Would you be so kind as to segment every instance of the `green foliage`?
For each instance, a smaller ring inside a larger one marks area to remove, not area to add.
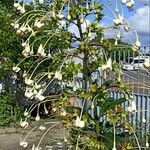
[[[22,115],[23,110],[22,109],[21,107],[17,106],[17,105],[10,91],[11,90],[3,90],[1,94],[0,92],[0,126],[5,126],[10,125],[10,124],[15,122],[19,120]]]
[[[11,18],[14,17],[15,14],[10,10],[8,8],[1,5],[0,6],[0,22],[1,26],[0,31],[0,59],[1,63],[0,67],[3,69],[0,69],[0,79],[4,78],[11,72],[13,64],[16,63],[18,63],[18,59],[21,58],[21,52],[20,54],[21,44],[19,38],[16,34],[14,30],[11,26]]]

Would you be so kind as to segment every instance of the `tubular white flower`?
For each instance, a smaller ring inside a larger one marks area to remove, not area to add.
[[[26,12],[24,4],[23,5],[23,6],[21,10],[20,11],[21,14],[24,14]]]
[[[144,118],[142,118],[142,122],[145,123],[146,123],[146,119]]]
[[[20,126],[24,128],[26,128],[30,125],[29,124],[26,120],[24,121],[22,121],[22,117],[20,121]]]
[[[124,29],[127,33],[130,29],[130,26],[127,22],[124,27]]]
[[[115,42],[116,47],[118,44],[118,39],[116,37]]]
[[[36,88],[34,89],[38,89],[37,90],[41,88],[41,86],[42,85],[35,83],[34,87]]]
[[[33,143],[32,148],[31,150],[35,150],[35,145]]]
[[[112,69],[112,61],[110,57],[109,59],[108,59],[106,64],[102,65],[100,69],[104,70],[107,69]]]
[[[43,5],[45,1],[43,0],[39,0],[39,4]]]
[[[46,56],[46,53],[43,51],[45,51],[42,44],[41,43],[38,49],[37,54],[38,54],[44,57]]]
[[[55,79],[62,80],[62,75],[60,71],[56,71],[55,74]]]
[[[136,46],[139,48],[140,46],[141,48],[141,44],[139,40],[139,39],[137,39],[135,45]]]
[[[29,113],[27,109],[27,107],[24,112],[24,115],[25,117],[29,115]]]
[[[121,2],[124,4],[128,3],[127,2],[127,0],[122,0]]]
[[[21,31],[24,32],[27,30],[26,26],[24,25],[23,24],[20,28]]]
[[[40,117],[38,113],[35,119],[37,121],[41,120],[40,119]]]
[[[26,76],[25,80],[25,84],[31,86],[33,85],[34,81],[30,79],[29,80]]]
[[[21,5],[18,3],[14,3],[13,7],[14,6],[16,8],[17,8]]]
[[[44,102],[44,113],[47,114],[48,114],[48,111],[46,107],[46,104]]]
[[[60,115],[65,117],[67,114],[65,110],[61,111],[61,114]]]
[[[45,25],[43,24],[45,23],[40,22],[42,21],[36,20],[34,24],[35,27],[40,28]]]
[[[56,112],[57,110],[57,108],[55,107],[51,109],[53,110],[51,111]]]
[[[64,17],[64,15],[59,13],[57,16],[59,19],[63,19]]]
[[[128,2],[127,1],[126,5],[130,10],[134,5],[135,4],[134,0],[132,0]]]
[[[83,120],[82,122],[79,116],[78,115],[75,122],[75,126],[78,127],[82,128],[85,127],[85,122]]]
[[[136,105],[134,101],[133,100],[128,108],[128,111],[131,112],[136,112]]]
[[[21,70],[18,66],[16,66],[12,68],[13,71],[17,73],[18,72]]]
[[[20,141],[20,146],[23,146],[21,147],[26,148],[28,145],[29,144],[25,141]]]
[[[93,101],[91,107],[93,110],[95,108],[94,103]]]
[[[147,141],[145,146],[148,147],[149,147],[149,143]]]
[[[16,21],[14,24],[14,29],[18,29],[19,27],[19,25]]]
[[[40,125],[39,128],[39,130],[43,131],[47,128],[44,126]]]
[[[121,25],[123,23],[124,17],[119,14],[118,16],[119,17],[113,20],[115,26]]]
[[[20,4],[16,9],[19,11],[21,11],[22,7]]]
[[[24,42],[21,44],[23,48],[24,47],[27,45],[27,44],[28,43]]]
[[[67,20],[71,21],[69,20],[71,20],[71,15],[69,13],[67,16]]]
[[[77,89],[77,88],[74,84],[73,89],[74,93]]]
[[[43,90],[42,89],[40,90],[39,91],[36,95],[35,98],[36,98],[41,101],[42,101],[46,98],[41,94],[43,94]]]
[[[29,42],[25,45],[25,49],[24,50],[26,53],[30,53],[30,47]]]
[[[30,98],[28,99],[33,99],[33,97],[34,93],[33,93],[31,88],[27,88],[25,92],[25,97]]]
[[[23,49],[22,54],[24,57],[30,56],[28,55],[31,53],[28,53],[24,50]]]
[[[16,32],[17,34],[21,34],[21,30],[19,28]]]

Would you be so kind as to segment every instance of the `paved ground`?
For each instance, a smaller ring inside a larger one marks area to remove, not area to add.
[[[8,127],[6,128],[0,128],[0,150],[23,150],[23,148],[19,146],[19,142],[21,138],[25,136],[29,130],[33,128],[30,127],[27,129],[23,129],[19,127]],[[51,146],[49,146],[51,141],[57,140],[55,143],[59,145],[59,147],[61,147],[61,143],[59,141],[63,139],[63,132],[60,125],[59,126],[54,128],[48,132],[48,133],[43,140],[41,144],[42,150],[46,150],[50,149]],[[27,147],[26,150],[31,150],[32,144],[34,143],[36,145],[40,139],[42,135],[45,131],[41,131],[38,129],[39,130],[35,130],[32,134],[30,134],[26,141],[29,143],[28,149]],[[35,125],[36,125],[36,123],[32,123],[32,127]],[[47,127],[52,125],[53,124],[49,124],[44,126],[48,126]],[[45,148],[45,145],[47,145],[47,148]],[[58,148],[56,149],[58,150]]]

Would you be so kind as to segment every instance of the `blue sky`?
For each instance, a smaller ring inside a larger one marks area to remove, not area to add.
[[[123,10],[125,18],[136,30],[138,32],[140,40],[143,46],[149,46],[150,44],[150,10],[150,0],[135,0],[135,6],[133,11],[129,11],[126,7],[127,6],[123,6],[120,2],[122,0],[118,0],[119,8],[120,8],[119,11],[121,11]],[[116,4],[116,0],[96,0],[94,1],[100,2],[107,5],[110,5],[110,8],[114,10]],[[102,24],[106,26],[112,24],[112,20],[109,20],[104,18],[102,22]],[[103,13],[112,18],[113,17],[110,12],[107,8],[104,8],[104,9]],[[131,38],[134,42],[135,35],[133,33],[129,33],[131,34],[125,35],[131,37]],[[30,2],[32,0],[25,0],[26,2]],[[125,41],[130,43],[129,40],[128,41],[125,37]],[[92,19],[93,18],[89,18],[90,22]],[[106,36],[110,34],[108,33],[106,33]]]

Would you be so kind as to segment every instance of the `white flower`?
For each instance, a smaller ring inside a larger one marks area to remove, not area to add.
[[[34,94],[35,93],[33,93],[31,88],[26,88],[25,95],[24,93],[25,97],[26,97],[30,99],[32,99]]]
[[[131,112],[135,112],[136,110],[136,105],[134,101],[133,100],[128,108],[128,111]]]
[[[83,120],[82,122],[79,116],[77,116],[75,123],[76,126],[82,128],[85,126],[85,122]]]
[[[19,29],[15,32],[18,34],[22,33],[21,32],[21,30]]]
[[[146,143],[146,147],[149,147],[149,143],[147,141]]]
[[[14,3],[14,7],[17,8],[21,5],[18,3]]]
[[[41,120],[40,119],[40,115],[39,117],[38,113],[35,119],[37,121]]]
[[[124,29],[127,33],[129,31],[130,27],[130,26],[127,22],[124,27]]]
[[[21,10],[20,9],[21,14],[24,14],[25,12],[25,7],[23,3],[23,6]]]
[[[59,19],[63,19],[64,15],[59,13],[57,16]]]
[[[113,21],[115,25],[116,26],[121,25],[123,23],[124,17],[119,14],[118,16],[119,17],[113,20]]]
[[[29,124],[26,120],[24,121],[22,121],[22,117],[20,121],[20,126],[24,128],[27,128]]]
[[[61,111],[61,115],[60,113],[61,116],[66,116],[66,114],[67,114],[65,110]]]
[[[93,101],[91,107],[93,110],[95,108],[94,103]]]
[[[133,51],[137,51],[139,48],[135,45],[133,45],[132,48]]]
[[[25,49],[24,50],[26,53],[30,53],[30,47],[29,42],[25,45]]]
[[[64,137],[64,142],[67,143],[68,141],[66,137]]]
[[[16,66],[12,68],[13,71],[17,73],[18,72],[21,70],[18,66]]]
[[[62,75],[60,71],[56,71],[55,74],[55,78],[59,80],[62,80]]]
[[[11,26],[14,27],[16,25],[13,23],[11,23]]]
[[[42,44],[41,43],[38,49],[37,54],[39,54],[44,57],[46,56],[46,53],[43,51],[45,51]]]
[[[144,118],[142,118],[142,122],[145,123],[146,123],[146,119]]]
[[[116,147],[115,148],[114,146],[112,150],[117,150]]]
[[[115,42],[116,47],[118,44],[118,39],[116,37]]]
[[[41,88],[41,86],[42,85],[35,83],[34,87],[36,88],[34,89],[38,89],[37,90]]]
[[[34,81],[30,79],[29,80],[26,76],[25,80],[25,84],[31,86],[33,85]]]
[[[141,45],[140,41],[137,39],[135,45],[135,46],[139,48]]]
[[[34,24],[35,27],[40,28],[43,26],[45,26],[43,25],[45,24],[40,21],[36,20]]]
[[[24,32],[27,30],[26,26],[24,25],[23,24],[20,28],[21,31]]]
[[[124,4],[128,3],[127,2],[127,0],[122,0],[121,2]]]
[[[74,84],[73,89],[74,92],[75,90],[76,92],[77,88]]]
[[[117,18],[113,20],[113,21],[116,26],[120,25],[120,20]]]
[[[22,76],[24,79],[27,75],[26,71],[24,71]]]
[[[39,91],[36,95],[35,98],[36,98],[41,101],[42,101],[46,98],[41,94],[43,94],[43,90],[42,89],[40,90]]]
[[[29,144],[25,141],[20,141],[20,146],[23,146],[21,147],[26,148],[28,145]]]
[[[101,69],[104,70],[110,68],[108,69],[112,69],[112,62],[111,58],[109,58],[106,63],[107,64],[102,65]]]
[[[130,10],[134,5],[135,4],[134,0],[132,0],[128,2],[127,1],[126,5]]]
[[[57,108],[55,107],[51,109],[53,110],[51,111],[56,112],[57,110]]]
[[[24,112],[24,115],[25,117],[28,116],[29,112],[28,114],[27,107]]]
[[[39,125],[39,130],[45,131],[44,130],[47,128],[45,127],[41,125],[40,127]]]
[[[19,12],[22,8],[22,7],[21,5],[16,8]]]
[[[71,15],[68,14],[67,16],[67,20],[69,20],[70,22],[71,18]]]
[[[44,4],[44,0],[39,0],[39,4],[43,5]]]
[[[28,53],[24,50],[23,49],[22,54],[24,57],[30,56],[28,55],[31,53]]]
[[[19,27],[19,25],[16,21],[14,24],[14,29],[18,29]]]
[[[27,44],[28,43],[24,42],[21,44],[23,48],[24,47],[27,45]]]
[[[34,143],[31,150],[35,150],[35,146]]]

